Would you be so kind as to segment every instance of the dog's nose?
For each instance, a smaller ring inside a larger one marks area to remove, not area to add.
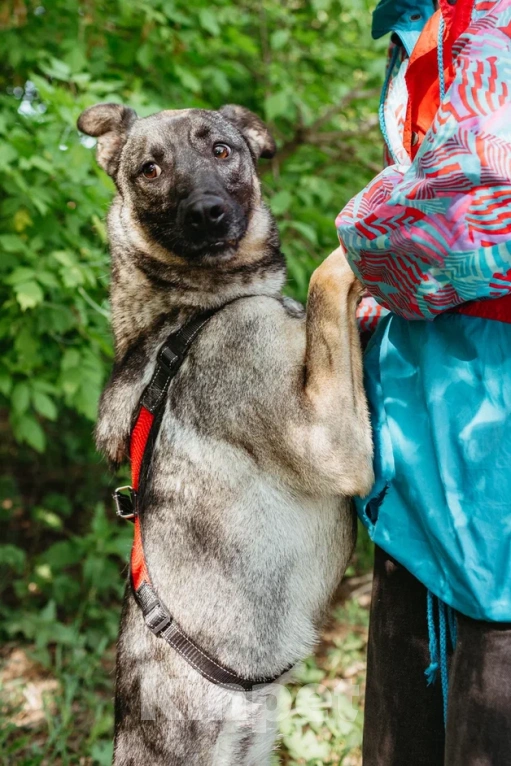
[[[222,222],[225,217],[227,210],[226,204],[222,198],[211,195],[201,197],[189,205],[185,217],[188,224],[196,230],[206,230],[212,228],[217,228]]]

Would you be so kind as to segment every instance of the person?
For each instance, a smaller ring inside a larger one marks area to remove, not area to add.
[[[365,381],[373,428],[375,483],[370,495],[357,501],[358,512],[376,546],[368,655],[363,754],[363,766],[507,766],[511,761],[511,51],[511,0],[440,0],[437,8],[431,0],[381,0],[374,13],[373,36],[392,34],[379,118],[387,150],[387,167],[338,215],[337,226],[349,263],[372,297],[360,310],[365,329],[379,318],[365,355]]]

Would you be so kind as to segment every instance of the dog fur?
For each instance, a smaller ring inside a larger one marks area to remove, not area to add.
[[[104,103],[83,112],[78,123],[80,131],[98,137],[97,160],[115,181],[117,192],[108,219],[112,259],[111,302],[115,350],[114,369],[102,397],[96,434],[98,446],[114,464],[126,459],[137,403],[153,372],[157,351],[168,335],[200,311],[231,302],[213,317],[197,338],[170,390],[141,501],[146,556],[156,590],[186,633],[211,655],[244,677],[272,676],[311,653],[332,594],[340,580],[353,549],[355,530],[350,497],[368,492],[372,484],[372,441],[362,379],[361,350],[354,316],[360,288],[338,248],[312,276],[307,311],[281,294],[286,271],[275,224],[263,201],[256,171],[257,158],[274,154],[275,145],[265,125],[244,107],[228,106],[216,112],[195,109],[167,111],[140,120],[130,108]],[[114,763],[118,766],[260,766],[269,762],[275,736],[271,701],[278,684],[249,693],[227,691],[205,680],[164,642],[149,633],[128,585],[124,604],[118,648]]]

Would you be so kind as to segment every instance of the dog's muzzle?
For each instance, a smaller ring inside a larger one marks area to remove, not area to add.
[[[180,213],[186,230],[195,238],[202,238],[212,241],[225,236],[228,232],[232,211],[232,207],[227,200],[212,194],[202,194],[198,195],[192,195],[181,203]]]

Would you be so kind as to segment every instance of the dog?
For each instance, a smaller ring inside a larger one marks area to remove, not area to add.
[[[118,189],[107,219],[112,260],[111,305],[115,352],[113,372],[101,398],[96,434],[97,446],[114,465],[128,457],[131,431],[140,398],[155,369],[157,352],[167,337],[203,310],[218,309],[196,338],[169,389],[139,513],[144,522],[144,546],[155,587],[183,631],[216,662],[247,678],[274,678],[311,653],[333,593],[344,572],[354,546],[355,526],[351,497],[368,493],[373,481],[371,432],[363,386],[361,352],[355,316],[360,288],[339,247],[312,274],[306,310],[282,294],[286,271],[275,222],[262,199],[256,168],[259,157],[272,158],[276,146],[265,124],[245,107],[228,105],[216,111],[198,109],[166,110],[142,119],[131,109],[114,103],[89,107],[78,119],[79,131],[97,138],[97,159]],[[275,738],[271,697],[276,685],[263,685],[247,694],[212,683],[148,629],[128,583],[118,643],[114,761],[115,766],[258,766],[269,763]]]

